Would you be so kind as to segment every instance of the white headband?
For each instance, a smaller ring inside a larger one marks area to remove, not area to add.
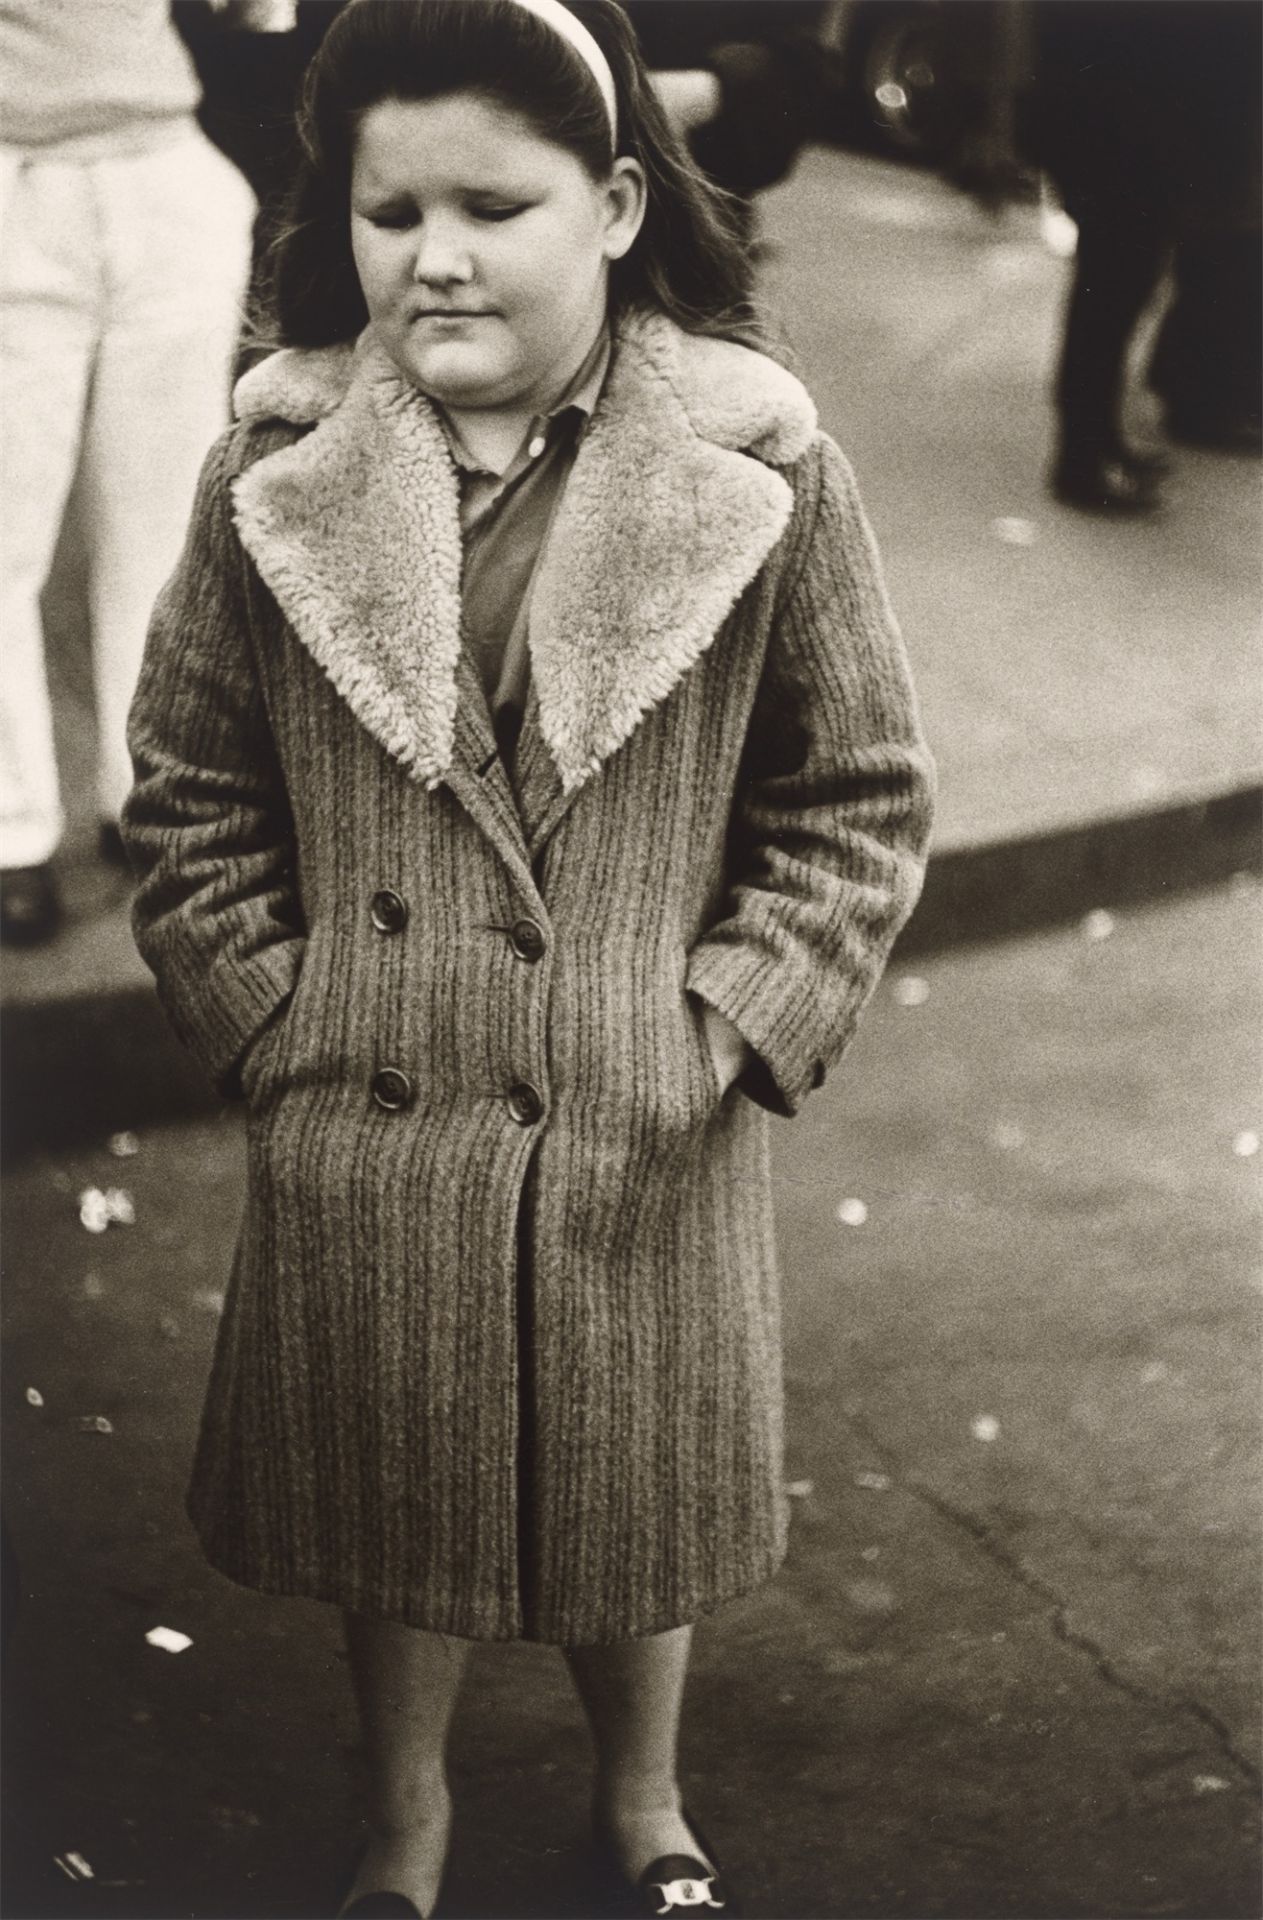
[[[513,0],[519,5],[553,28],[580,57],[596,82],[609,120],[612,150],[617,147],[617,99],[612,71],[597,41],[579,19],[559,0]]]

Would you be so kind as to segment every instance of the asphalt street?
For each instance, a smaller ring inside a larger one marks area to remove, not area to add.
[[[1231,886],[1127,915],[1108,910],[1059,933],[894,965],[845,1068],[773,1142],[786,1287],[792,1552],[778,1580],[701,1628],[685,1744],[686,1791],[755,1917],[1183,1916],[1222,1920],[1258,1914],[1257,1373],[1259,886],[1243,875]],[[65,1155],[30,1156],[5,1175],[5,1502],[25,1589],[7,1658],[5,1914],[133,1920],[318,1916],[354,1846],[358,1780],[349,1689],[330,1610],[247,1594],[205,1569],[182,1513],[182,1491],[242,1195],[241,1119],[228,1112]],[[458,1821],[442,1912],[455,1920],[597,1920],[604,1912],[585,1835],[587,1740],[554,1654],[515,1646],[478,1652],[452,1749]],[[135,1218],[91,1233],[80,1219],[85,1189],[123,1189]],[[190,1639],[179,1652],[148,1641],[160,1626]]]

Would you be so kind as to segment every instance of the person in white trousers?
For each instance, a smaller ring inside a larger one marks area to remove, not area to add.
[[[0,720],[0,939],[29,945],[54,933],[61,906],[51,863],[64,827],[39,605],[72,483],[78,475],[88,558],[92,653],[99,736],[97,804],[102,856],[121,861],[117,815],[132,780],[124,729],[153,602],[179,555],[202,458],[227,417],[230,378],[248,277],[255,202],[246,180],[197,127],[197,77],[163,0],[6,0],[0,11],[0,609],[3,637]]]

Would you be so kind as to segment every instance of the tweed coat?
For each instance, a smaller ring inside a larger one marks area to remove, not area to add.
[[[764,357],[639,314],[619,326],[609,376],[556,516],[531,606],[532,689],[510,785],[475,674],[460,649],[458,486],[438,419],[375,345],[279,353],[238,387],[238,420],[209,454],[184,555],[156,610],[130,726],[137,781],[124,822],[139,881],[134,928],[175,1028],[221,1086],[247,1101],[248,1196],[194,1470],[189,1509],[213,1564],[257,1589],[315,1597],[464,1637],[598,1644],[683,1624],[766,1578],[784,1553],[778,1296],[764,1108],[790,1115],[843,1052],[920,884],[932,780],[902,651],[851,475],[796,379]],[[722,1095],[704,1038],[702,1001],[734,1021],[756,1056],[743,1082]]]

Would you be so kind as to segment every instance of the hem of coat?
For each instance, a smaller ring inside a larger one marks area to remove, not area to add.
[[[521,1643],[563,1647],[612,1645],[643,1638],[694,1624],[758,1590],[778,1573],[787,1555],[787,1541],[778,1542],[760,1570],[692,1606],[683,1616],[676,1607],[655,1613],[624,1630],[585,1634],[580,1628],[568,1631],[544,1630],[527,1632],[524,1626],[471,1627],[462,1610],[458,1625],[452,1610],[374,1604],[374,1596],[362,1588],[349,1590],[336,1581],[260,1575],[218,1550],[194,1520],[194,1527],[208,1565],[235,1584],[270,1598],[289,1598],[331,1605],[346,1611],[394,1621],[416,1629],[474,1643]]]

